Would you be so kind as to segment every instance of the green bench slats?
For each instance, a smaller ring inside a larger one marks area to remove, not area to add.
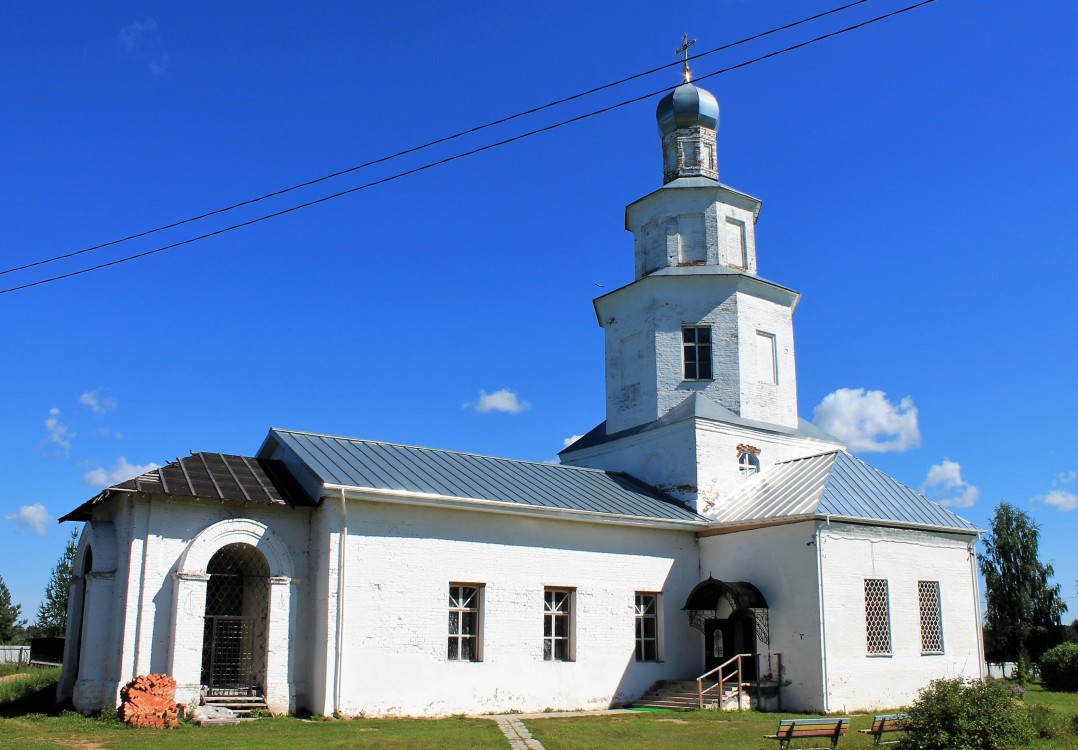
[[[899,740],[893,740],[886,742],[882,741],[883,735],[887,733],[902,731],[906,731],[908,724],[908,715],[903,713],[875,715],[870,729],[859,730],[859,733],[873,735],[875,739],[874,745],[889,744],[895,744]]]
[[[848,733],[850,717],[816,717],[797,719],[782,719],[776,732],[772,735],[764,735],[765,739],[778,740],[780,750],[788,748],[791,741],[804,738],[831,738],[830,747],[836,747],[840,737]]]

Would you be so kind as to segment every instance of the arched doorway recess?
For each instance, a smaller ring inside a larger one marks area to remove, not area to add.
[[[210,696],[263,695],[266,679],[267,623],[269,613],[270,571],[266,558],[256,547],[239,542],[224,545],[209,560],[206,571],[208,575],[206,592],[201,680]]]

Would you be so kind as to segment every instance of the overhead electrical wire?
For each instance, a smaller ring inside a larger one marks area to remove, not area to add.
[[[507,116],[385,156],[232,204],[227,206],[75,251],[1,270],[0,276],[28,269],[113,246],[218,215],[380,164],[448,142],[624,84],[682,64],[680,60],[663,65]],[[856,0],[850,3],[691,56],[695,60],[748,43],[863,4],[871,0]]]
[[[1,295],[54,282],[128,262],[200,241],[332,200],[518,141],[649,99],[669,91],[667,87],[540,128],[469,150],[373,181],[180,241],[71,272],[0,290]],[[911,11],[932,3],[937,0],[922,1],[867,20],[704,75],[694,77],[694,81],[704,80],[758,63]],[[127,238],[132,239],[196,220],[193,218]],[[401,153],[410,153],[457,136],[451,136]],[[97,248],[88,248],[56,259],[73,256]],[[230,210],[226,208],[205,214],[203,218]],[[313,184],[335,176],[329,175],[306,184]],[[248,205],[264,198],[258,198],[234,206]],[[277,195],[302,186],[297,186],[267,196]],[[31,264],[23,268],[50,262],[52,259]],[[126,240],[117,240],[100,247],[117,244]],[[343,174],[363,167],[356,167],[336,174]],[[488,125],[465,132],[474,132]],[[690,58],[694,60],[704,55]],[[381,161],[395,157],[385,157]],[[9,269],[6,273],[19,269]]]

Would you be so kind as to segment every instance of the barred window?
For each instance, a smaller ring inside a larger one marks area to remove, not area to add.
[[[888,581],[884,579],[864,579],[867,654],[872,655],[890,655],[892,651],[890,626]]]
[[[944,652],[942,625],[942,613],[940,593],[940,585],[938,581],[918,581],[918,586],[921,633],[921,649],[923,654],[940,654]]]
[[[682,328],[683,339],[684,380],[713,380],[711,328],[707,326],[686,326]]]
[[[637,593],[635,597],[635,661],[658,661],[658,594]]]
[[[571,661],[573,657],[571,610],[573,590],[569,589],[548,589],[544,590],[544,661]]]
[[[481,586],[449,584],[448,634],[448,661],[480,661],[480,622]]]

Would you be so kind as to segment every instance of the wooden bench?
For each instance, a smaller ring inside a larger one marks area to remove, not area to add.
[[[780,750],[786,750],[790,745],[791,741],[804,738],[830,738],[830,747],[837,747],[839,738],[849,732],[850,717],[816,717],[812,718],[781,719],[778,730],[772,735],[764,735],[765,739],[778,740]]]
[[[885,743],[882,739],[885,734],[902,731],[906,731],[908,724],[908,715],[903,713],[875,715],[870,729],[859,730],[859,733],[873,735],[875,739],[874,745],[889,744],[895,744],[900,740],[890,740]]]

